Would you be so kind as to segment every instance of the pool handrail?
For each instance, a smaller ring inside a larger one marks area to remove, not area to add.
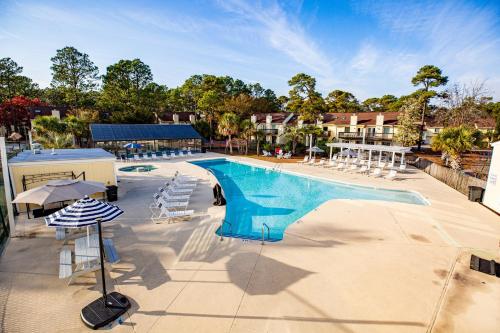
[[[269,241],[270,237],[270,227],[265,223],[263,223],[262,226],[262,239],[261,244],[263,245],[265,244],[264,231],[264,227],[268,228],[267,229],[267,237]]]
[[[230,232],[232,233],[232,224],[228,221],[224,219],[222,219],[220,229],[220,241],[223,241],[223,228],[224,224],[229,224],[230,228]]]

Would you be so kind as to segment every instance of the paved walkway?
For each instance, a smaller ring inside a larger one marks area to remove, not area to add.
[[[499,260],[500,218],[482,206],[468,201],[464,196],[420,171],[412,170],[399,181],[389,181],[293,164],[282,165],[284,170],[366,185],[417,190],[432,203],[427,207],[395,203],[346,200],[335,200],[325,203],[288,228],[283,241],[262,246],[259,242],[225,239],[221,243],[214,233],[224,215],[224,207],[214,207],[211,188],[215,180],[205,171],[187,162],[152,162],[160,168],[149,173],[119,173],[120,180],[118,205],[126,212],[120,219],[104,226],[106,236],[113,237],[122,260],[108,271],[109,285],[131,298],[133,305],[123,324],[113,327],[114,332],[427,332],[497,332],[500,325],[500,279],[468,270],[470,252]],[[99,272],[78,278],[71,287],[58,278],[58,252],[62,243],[55,240],[54,232],[31,220],[28,226],[19,224],[18,232],[24,237],[12,238],[0,260],[0,332],[86,332],[79,318],[80,309],[100,294]],[[153,192],[177,170],[203,179],[190,205],[198,214],[190,221],[168,224],[154,224],[149,221],[148,203]],[[237,157],[255,164],[272,166],[273,163]]]

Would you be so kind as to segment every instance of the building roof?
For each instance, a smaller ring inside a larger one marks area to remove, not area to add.
[[[52,116],[52,110],[56,110],[60,112],[60,117],[63,118],[68,114],[69,108],[64,106],[30,106],[27,108],[30,114],[30,117],[33,119],[38,116]]]
[[[494,118],[490,116],[484,116],[482,117],[478,117],[471,123],[476,127],[482,129],[491,129],[495,128],[496,124],[496,122]],[[431,128],[438,127],[436,128],[446,127],[446,122],[445,120],[438,117],[432,116],[425,118],[425,124],[427,128]]]
[[[77,160],[115,159],[116,157],[112,154],[100,148],[94,148],[90,149],[55,149],[53,155],[51,149],[43,149],[40,154],[35,154],[30,150],[26,150],[9,160],[9,164],[21,163],[54,161]]]
[[[106,141],[125,141],[148,140],[168,140],[191,139],[202,139],[199,133],[190,125],[150,124],[91,124],[90,127],[93,142]]]
[[[255,113],[254,116],[256,116],[256,122],[259,123],[264,123],[266,122],[266,118],[269,114],[272,118],[272,123],[282,123],[290,116],[290,112],[277,112],[275,113]]]
[[[162,114],[158,117],[163,121],[168,122],[174,122],[173,118],[174,114],[179,116],[179,122],[186,122],[186,123],[190,122],[190,116],[195,114],[191,112],[166,112]]]
[[[400,113],[398,112],[361,112],[357,113],[329,113],[323,114],[323,123],[327,124],[338,125],[349,125],[351,116],[357,115],[358,119],[357,124],[360,125],[376,125],[376,117],[380,114],[384,116],[384,125],[393,125],[397,124],[398,117]]]

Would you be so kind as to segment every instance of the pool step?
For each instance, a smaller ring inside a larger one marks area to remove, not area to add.
[[[262,239],[261,237],[257,236],[253,236],[245,235],[234,233],[228,232],[224,232],[223,237],[237,238],[240,239],[252,240],[261,241]],[[265,241],[268,242],[277,242],[282,240],[282,239],[270,237],[271,238],[265,238]],[[219,227],[216,232],[217,235],[220,236],[220,227]]]

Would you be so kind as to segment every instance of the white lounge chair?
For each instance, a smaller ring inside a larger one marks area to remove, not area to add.
[[[397,170],[390,170],[388,174],[384,177],[386,179],[393,180],[397,178]]]
[[[187,156],[194,156],[190,150],[187,151]]]
[[[143,155],[143,159],[146,160],[152,160],[152,156],[151,158],[147,153]]]
[[[180,188],[190,188],[194,189],[195,188],[197,184],[192,182],[184,182],[179,179],[180,178],[175,177],[172,179],[172,183],[173,183],[175,187]]]
[[[162,158],[165,160],[170,160],[170,158],[166,152],[163,152],[162,154]]]
[[[377,177],[381,177],[382,175],[382,169],[378,167],[377,168],[376,167],[370,175],[371,176]]]
[[[368,167],[366,165],[362,165],[357,171],[359,173],[368,173],[369,171]]]
[[[190,217],[194,214],[194,210],[173,210],[164,206],[160,204],[158,208],[160,211],[158,215],[159,216],[153,216],[152,215],[151,220],[156,223],[159,223],[164,220],[171,222],[173,219],[177,219]]]
[[[159,188],[159,192],[165,201],[180,201],[189,200],[191,196],[190,194],[174,193],[173,193],[168,190],[163,188]]]
[[[315,166],[324,166],[326,164],[326,160],[322,159],[320,161],[314,164],[311,165]]]
[[[154,160],[157,160],[158,158],[157,154],[154,152],[151,154],[151,158]]]
[[[152,216],[159,213],[158,209],[162,206],[169,208],[174,208],[179,209],[179,207],[186,209],[189,203],[189,197],[186,199],[182,201],[176,200],[171,200],[167,201],[163,196],[156,193],[153,197],[153,202],[149,205],[150,211],[151,209]]]
[[[139,155],[138,154],[134,154],[134,161],[141,161],[141,159]]]
[[[181,182],[186,183],[197,183],[199,179],[194,177],[181,175],[177,170],[174,175],[174,178],[179,179]]]
[[[177,157],[174,151],[171,151],[170,154],[171,158],[174,159]]]
[[[399,169],[400,172],[404,173],[406,170],[406,164],[400,164]]]
[[[292,153],[290,152],[286,153],[283,155],[284,160],[285,159],[290,159],[292,157]]]
[[[178,194],[192,194],[193,190],[192,188],[179,188],[177,187],[173,184],[167,182],[165,186],[165,189],[169,191],[169,193]]]
[[[306,161],[305,165],[311,165],[315,164],[315,160],[316,160],[314,156],[313,158],[311,158],[307,163]]]
[[[323,165],[323,167],[328,168],[332,168],[336,166],[337,165],[336,160],[335,162],[332,158],[332,160],[329,160],[327,164]]]
[[[179,151],[179,157],[185,157],[185,155],[183,151]]]
[[[340,164],[339,162],[335,168],[336,170],[340,170],[344,169],[345,165],[345,164],[344,162],[340,162]]]
[[[358,166],[356,164],[352,164],[348,167],[350,168],[346,168],[346,171],[355,172],[358,168]]]
[[[309,158],[308,156],[304,156],[304,159],[302,161],[296,162],[299,164],[304,164],[308,162]]]

